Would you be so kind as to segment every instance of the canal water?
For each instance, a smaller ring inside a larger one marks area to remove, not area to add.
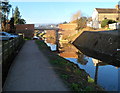
[[[120,92],[120,88],[118,84],[120,83],[118,73],[120,73],[120,68],[117,66],[111,65],[105,62],[103,62],[99,60],[96,58],[90,57],[85,54],[79,50],[73,45],[69,43],[60,43],[59,41],[59,51],[58,55],[59,55],[64,58],[72,62],[80,67],[80,68],[85,70],[90,76],[90,77],[94,79],[96,83],[103,87],[105,90],[110,91],[117,91],[119,90]],[[52,51],[55,51],[56,49],[56,45],[55,43],[51,43],[46,41],[44,42],[50,47]]]

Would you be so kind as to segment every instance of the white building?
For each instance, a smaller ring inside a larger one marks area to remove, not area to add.
[[[120,29],[120,22],[117,23],[109,24],[109,28],[112,29]]]
[[[116,7],[114,8],[95,8],[92,15],[93,24],[92,27],[95,28],[99,28],[102,26],[100,25],[103,20],[105,19],[109,19],[117,21],[120,21],[120,15],[119,17],[120,13],[120,5],[116,5]]]
[[[89,22],[87,22],[87,26],[90,27],[92,27],[93,22],[91,21]]]
[[[92,25],[93,28],[99,28],[99,24],[98,17],[98,11],[95,9],[97,8],[95,8],[92,15],[92,20],[93,24]]]

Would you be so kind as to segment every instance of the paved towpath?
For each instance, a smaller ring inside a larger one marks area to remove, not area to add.
[[[61,80],[56,74],[53,69],[51,65],[48,61],[46,57],[43,54],[38,48],[34,40],[29,40],[31,41],[26,41],[26,42],[17,56],[14,61],[9,72],[6,82],[4,86],[3,91],[68,91],[68,89]]]

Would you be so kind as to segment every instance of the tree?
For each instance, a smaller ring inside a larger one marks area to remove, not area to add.
[[[0,9],[1,15],[2,19],[1,17],[2,26],[2,30],[5,31],[6,31],[7,27],[8,20],[8,16],[10,12],[11,6],[12,8],[11,4],[8,4],[10,3],[6,0],[2,1],[0,1]]]
[[[23,19],[19,19],[19,24],[25,24],[27,22]]]
[[[64,23],[63,21],[63,24],[67,24],[66,20]]]
[[[80,31],[78,30],[85,28],[87,25],[87,17],[81,17],[81,18],[77,20],[77,26],[76,30]]]
[[[16,7],[14,13],[14,24],[19,24],[19,19],[21,18],[20,14],[19,9],[20,8]]]
[[[10,20],[9,25],[10,23],[10,33],[15,33],[15,28],[14,23],[14,19],[13,16]]]
[[[72,23],[81,17],[82,13],[79,11],[76,12],[76,13],[72,15],[71,22]]]
[[[14,24],[25,24],[26,22],[23,18],[22,20],[19,10],[19,8],[17,7],[15,8],[14,17]]]
[[[116,21],[114,20],[108,19],[106,19],[102,21],[101,24],[102,29],[103,28],[112,23],[116,23]]]

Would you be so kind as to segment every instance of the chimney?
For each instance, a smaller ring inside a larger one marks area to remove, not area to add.
[[[120,9],[120,5],[117,5],[115,6],[118,11]]]

